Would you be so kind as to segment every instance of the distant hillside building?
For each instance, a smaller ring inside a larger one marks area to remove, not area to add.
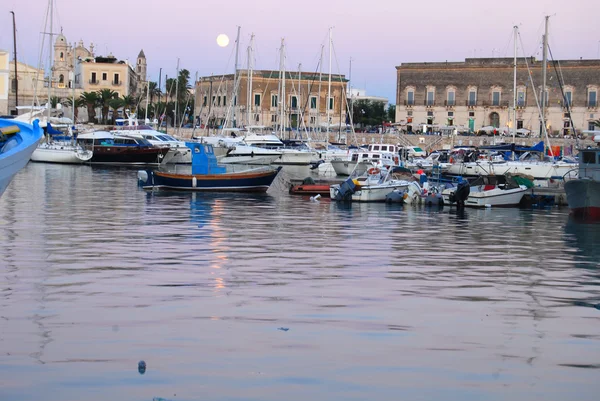
[[[203,77],[198,78],[195,89],[196,114],[202,123],[212,127],[222,126],[225,122],[229,107],[235,106],[235,125],[239,127],[249,125],[262,125],[275,128],[281,125],[281,114],[279,94],[279,71],[255,70],[252,74],[252,94],[248,95],[249,79],[248,70],[238,70],[239,80],[238,99],[234,99],[234,74]],[[305,127],[311,130],[332,126],[338,126],[346,120],[347,108],[346,92],[347,80],[344,75],[332,75],[331,84],[331,98],[327,102],[328,88],[328,74],[322,74],[320,81],[319,74],[312,72],[286,72],[285,103],[285,127]],[[232,113],[228,119],[233,120]]]
[[[540,133],[540,118],[535,97],[540,101],[542,82],[542,62],[533,58],[527,59],[533,82],[530,79],[525,59],[519,58],[517,64],[517,83],[516,122],[512,122],[513,92],[513,58],[468,58],[464,62],[404,63],[397,67],[396,121],[406,124],[407,130],[416,131],[427,125],[430,131],[433,125],[463,126],[472,131],[477,131],[484,126],[525,128]],[[560,135],[570,135],[569,110],[576,130],[592,129],[592,121],[598,119],[598,95],[600,88],[600,60],[562,60],[555,63],[563,81],[564,98],[551,60],[548,63],[546,124],[549,134]]]

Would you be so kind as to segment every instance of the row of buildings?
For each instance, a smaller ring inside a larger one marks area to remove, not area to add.
[[[542,62],[533,58],[521,58],[517,60],[516,77],[516,102],[514,101],[514,60],[510,58],[470,58],[462,62],[404,63],[397,67],[396,108],[396,121],[406,127],[408,131],[429,131],[449,126],[458,126],[472,132],[488,126],[503,129],[515,128],[541,133],[541,101],[545,99],[543,107],[547,131],[552,135],[571,135],[574,127],[577,131],[594,130],[594,120],[600,119],[598,112],[600,81],[600,60],[561,60],[548,63],[546,93],[542,98]],[[516,119],[513,116],[513,107],[516,103]]]
[[[20,114],[16,107],[18,102],[19,106],[43,105],[47,103],[49,96],[67,99],[74,96],[78,98],[83,92],[93,92],[105,89],[110,89],[122,96],[137,95],[145,91],[147,79],[147,64],[144,52],[140,51],[135,64],[131,64],[128,60],[119,60],[111,54],[107,56],[99,56],[95,55],[93,44],[86,48],[81,40],[77,43],[69,44],[65,35],[61,34],[57,35],[53,47],[52,67],[49,80],[48,72],[18,61],[15,76],[15,60],[9,60],[9,53],[0,49],[0,114]]]
[[[435,131],[445,127],[459,127],[465,131],[475,132],[487,126],[500,130],[513,128],[540,132],[540,109],[538,105],[542,97],[542,62],[533,58],[519,58],[517,62],[516,105],[513,99],[513,58],[468,58],[464,62],[404,63],[396,67],[396,122],[405,131]],[[199,77],[192,91],[195,98],[195,115],[202,124],[211,127],[257,125],[273,127],[306,127],[310,130],[344,126],[348,123],[352,100],[363,99],[386,102],[385,98],[373,98],[348,90],[348,81],[343,74],[332,75],[298,71],[285,73],[285,91],[279,71],[265,70],[250,71],[241,69],[235,74]],[[141,50],[134,64],[111,56],[96,56],[93,44],[86,48],[82,42],[70,44],[62,33],[55,40],[50,84],[52,96],[66,98],[103,89],[112,89],[121,96],[143,94],[147,81],[147,65],[145,53]],[[600,60],[562,60],[549,63],[544,112],[548,132],[554,135],[571,135],[573,130],[592,130],[594,121],[599,119],[598,108],[600,84]],[[19,105],[44,104],[48,96],[48,80],[43,71],[19,62],[14,76],[14,61],[9,61],[9,53],[0,51],[0,114],[16,114],[16,82],[18,82]]]

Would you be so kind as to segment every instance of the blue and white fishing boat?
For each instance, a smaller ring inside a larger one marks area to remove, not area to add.
[[[26,165],[37,146],[42,136],[42,131],[37,120],[33,121],[33,125],[28,124],[8,119],[0,119],[0,196],[2,195],[16,173]]]
[[[187,146],[192,149],[192,159],[191,174],[183,174],[176,172],[153,170],[138,170],[138,184],[145,189],[162,189],[196,191],[266,192],[282,167],[275,168],[268,166],[234,172],[228,172],[226,167],[218,164],[211,144],[187,142]]]

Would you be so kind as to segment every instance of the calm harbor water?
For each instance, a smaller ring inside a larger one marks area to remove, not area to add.
[[[161,193],[144,192],[136,187],[136,169],[30,164],[16,176],[0,201],[0,400],[8,400],[326,400],[406,399],[411,400],[597,400],[600,388],[600,226],[570,222],[567,209],[533,210],[467,210],[415,208],[381,204],[344,205],[289,196],[281,182],[264,195]],[[305,176],[307,172],[288,170],[282,178]],[[145,374],[138,373],[139,360],[147,362]]]

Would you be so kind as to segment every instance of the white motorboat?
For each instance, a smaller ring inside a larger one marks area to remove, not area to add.
[[[331,160],[330,162],[337,175],[349,175],[353,174],[358,175],[362,174],[371,167],[393,167],[398,166],[399,160],[398,156],[396,153],[385,151],[358,151],[350,155],[349,159],[341,159]]]
[[[42,136],[42,130],[39,126],[38,121],[34,120],[32,125],[10,119],[4,119],[0,118],[0,197],[2,195],[16,173],[25,166],[30,159],[31,155],[36,148]]]
[[[225,155],[218,157],[219,163],[226,164],[237,164],[260,165],[269,165],[273,163],[281,157],[282,153],[281,151],[273,149],[262,148],[254,146],[249,146],[242,143],[239,143],[228,149]]]
[[[519,205],[528,188],[524,185],[515,185],[508,177],[506,183],[495,185],[492,184],[470,185],[469,194],[464,202],[464,206],[481,208],[488,207],[514,207]],[[449,188],[442,191],[442,196],[445,203],[450,204],[455,203],[454,195],[457,188]]]
[[[381,169],[372,167],[363,175],[357,178],[350,178],[341,184],[335,184],[330,187],[330,198],[337,201],[348,200],[359,202],[385,202],[387,195],[396,190],[406,190],[410,184],[410,181],[399,179],[395,176],[393,166],[389,169]]]
[[[308,165],[317,160],[316,153],[306,146],[290,148],[285,147],[283,142],[274,134],[265,131],[265,127],[259,126],[251,126],[247,128],[246,134],[243,138],[243,142],[248,145],[262,148],[275,150],[281,152],[281,155],[272,164],[289,165]]]

